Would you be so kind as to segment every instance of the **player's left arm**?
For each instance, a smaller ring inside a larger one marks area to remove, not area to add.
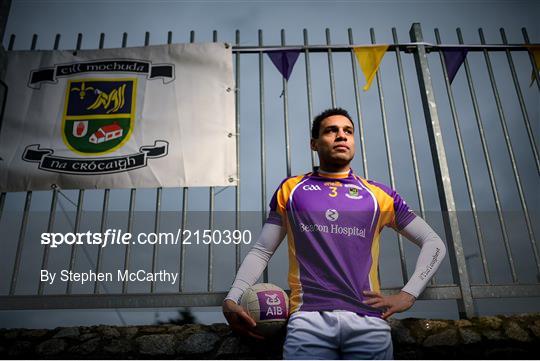
[[[407,283],[397,295],[384,296],[377,292],[365,291],[364,295],[366,298],[365,303],[373,307],[385,309],[381,317],[385,319],[397,312],[402,312],[412,307],[416,299],[423,291],[439,267],[446,253],[446,248],[444,242],[422,218],[416,216],[409,224],[399,231],[400,234],[421,248],[414,272]]]

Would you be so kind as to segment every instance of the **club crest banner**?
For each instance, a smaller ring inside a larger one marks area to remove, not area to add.
[[[54,185],[67,189],[225,186],[237,184],[235,123],[234,114],[234,87],[231,47],[222,43],[201,43],[197,44],[173,44],[131,48],[69,51],[7,51],[5,83],[9,87],[4,117],[0,131],[0,191],[48,190]]]

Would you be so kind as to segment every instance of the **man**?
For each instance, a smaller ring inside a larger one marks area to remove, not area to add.
[[[270,214],[258,240],[244,260],[223,305],[224,315],[235,332],[261,338],[254,330],[255,322],[238,303],[243,292],[257,281],[275,250],[287,233],[289,261],[290,311],[283,355],[284,359],[389,359],[393,357],[390,327],[385,320],[394,313],[409,309],[426,286],[444,257],[446,250],[443,242],[422,218],[415,215],[402,198],[393,190],[379,183],[364,179],[353,173],[349,165],[355,154],[354,124],[349,114],[341,108],[333,108],[323,112],[313,120],[311,148],[318,153],[320,167],[314,172],[285,179],[274,194],[270,206]],[[408,282],[397,295],[386,296],[380,294],[378,274],[379,239],[384,226],[391,227],[421,248],[415,271]]]

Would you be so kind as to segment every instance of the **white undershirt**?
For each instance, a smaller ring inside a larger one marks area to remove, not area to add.
[[[399,233],[412,242],[421,248],[416,264],[415,270],[407,284],[401,289],[417,298],[423,291],[432,277],[439,267],[446,253],[446,248],[443,241],[423,219],[417,216],[404,228]],[[266,223],[263,228],[257,241],[248,253],[242,263],[237,273],[236,277],[226,298],[238,303],[244,291],[257,282],[275,251],[285,237],[286,231],[284,227],[270,223]]]

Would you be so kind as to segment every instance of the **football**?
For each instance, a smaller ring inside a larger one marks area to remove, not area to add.
[[[284,290],[277,286],[269,283],[260,283],[252,286],[245,291],[241,298],[240,305],[244,307],[257,324],[256,328],[256,332],[266,337],[271,337],[277,334],[285,325],[287,321],[289,310],[289,301],[288,296]]]

